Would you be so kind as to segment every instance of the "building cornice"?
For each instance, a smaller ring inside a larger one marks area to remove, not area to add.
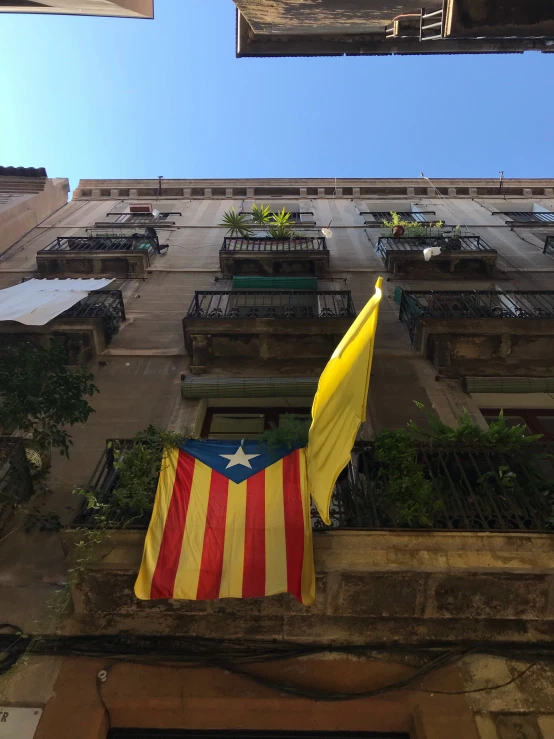
[[[216,199],[271,198],[279,197],[288,198],[399,198],[434,197],[438,194],[447,197],[497,197],[554,198],[554,178],[515,179],[461,178],[437,178],[430,181],[420,178],[290,178],[243,178],[237,179],[162,179],[141,179],[125,180],[87,179],[81,180],[73,195],[73,199],[133,199],[145,197],[178,198],[212,198]]]

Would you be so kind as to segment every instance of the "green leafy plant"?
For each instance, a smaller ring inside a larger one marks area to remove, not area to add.
[[[531,435],[526,433],[526,427],[522,425],[507,426],[502,410],[497,420],[489,424],[487,428],[482,428],[474,423],[466,409],[458,420],[456,427],[451,427],[441,421],[437,415],[427,410],[421,403],[414,401],[415,405],[424,413],[428,424],[428,430],[412,421],[407,425],[414,439],[428,443],[430,447],[442,450],[455,449],[461,446],[481,451],[488,450],[500,453],[514,453],[524,452],[528,447],[541,439],[542,435]]]
[[[0,426],[4,428],[15,428],[28,435],[41,451],[48,451],[52,448],[59,448],[62,455],[68,457],[72,439],[67,426],[86,422],[93,410],[87,399],[99,390],[92,382],[93,376],[87,368],[69,369],[66,364],[66,355],[63,347],[53,339],[48,347],[25,343],[4,349],[0,356]]]
[[[282,211],[275,212],[268,226],[268,232],[271,237],[275,239],[289,239],[293,234],[294,221],[292,219],[292,215],[283,207]]]
[[[252,207],[251,219],[254,224],[263,226],[268,223],[271,219],[271,214],[270,207],[262,205],[259,206],[255,204]]]
[[[109,451],[113,456],[113,466],[116,471],[117,481],[107,500],[98,500],[96,491],[81,489],[74,491],[86,498],[87,509],[94,512],[92,518],[94,528],[101,528],[105,525],[109,528],[123,528],[149,515],[152,510],[164,449],[177,447],[192,435],[187,432],[179,433],[171,432],[151,425],[138,433],[126,444],[116,441],[109,443]]]
[[[237,212],[233,206],[229,211],[225,212],[223,218],[221,225],[227,229],[226,234],[231,237],[239,236],[246,237],[250,234],[250,226],[251,222],[247,213]]]
[[[284,414],[280,416],[278,425],[274,424],[260,436],[260,441],[268,446],[270,450],[280,447],[286,447],[290,449],[294,447],[303,447],[307,445],[309,428],[311,423],[311,419],[301,418],[293,414]]]
[[[436,489],[426,474],[421,459],[421,454],[410,431],[405,428],[395,430],[384,430],[375,436],[373,444],[375,459],[379,466],[376,480],[379,490],[379,497],[394,525],[418,526],[431,524],[432,515],[440,505],[440,499]]]
[[[549,456],[536,447],[541,435],[528,435],[523,425],[508,426],[501,412],[498,419],[485,428],[479,427],[465,410],[454,427],[449,426],[417,401],[416,405],[426,416],[426,425],[422,426],[412,421],[403,429],[384,430],[375,436],[372,443],[373,456],[376,466],[371,479],[364,480],[360,490],[356,493],[366,500],[361,506],[367,505],[369,487],[381,509],[381,514],[396,525],[409,526],[429,526],[437,510],[442,507],[441,496],[446,497],[451,493],[453,481],[460,473],[466,485],[471,485],[477,494],[486,494],[492,499],[496,496],[520,493],[525,497],[525,487],[532,481],[550,497],[554,489],[554,482],[548,480],[539,467],[539,460]],[[471,455],[481,455],[488,452],[492,467],[478,477]],[[432,464],[442,454],[443,464]],[[455,469],[448,470],[448,464],[455,464]]]
[[[402,220],[398,213],[390,211],[391,219],[389,220],[383,220],[383,225],[392,231],[395,227],[400,226],[404,228],[406,237],[422,237],[432,235],[432,229],[436,229],[440,228],[444,225],[444,221],[430,222],[412,221]]]

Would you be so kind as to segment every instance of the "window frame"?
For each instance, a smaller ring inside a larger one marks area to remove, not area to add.
[[[211,424],[215,415],[224,413],[249,415],[256,414],[264,414],[264,431],[269,430],[273,425],[277,425],[279,420],[279,416],[284,414],[299,415],[305,415],[307,410],[311,414],[311,407],[294,407],[282,406],[270,407],[262,405],[249,407],[241,406],[209,406],[206,410],[201,429],[200,438],[206,439],[209,438]]]

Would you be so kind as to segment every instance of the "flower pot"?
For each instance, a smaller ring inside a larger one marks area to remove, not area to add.
[[[395,225],[392,230],[392,234],[393,238],[399,238],[403,236],[405,232],[405,231],[404,227],[400,225]]]

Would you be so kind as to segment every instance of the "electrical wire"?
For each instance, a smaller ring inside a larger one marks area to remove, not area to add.
[[[554,661],[554,644],[530,645],[526,643],[489,646],[480,644],[459,646],[383,645],[368,645],[299,644],[279,641],[263,642],[240,640],[235,641],[193,637],[167,637],[129,634],[69,636],[63,635],[46,635],[38,637],[23,634],[17,626],[10,624],[0,624],[0,675],[10,670],[24,654],[103,659],[110,659],[110,666],[97,675],[97,684],[100,700],[104,703],[102,685],[111,669],[117,664],[133,663],[149,666],[167,666],[175,669],[205,667],[220,669],[281,693],[316,701],[337,702],[372,698],[403,690],[450,695],[467,694],[500,689],[517,681],[541,662]],[[371,660],[379,659],[413,669],[413,674],[389,684],[368,690],[350,693],[329,691],[270,678],[250,668],[255,665],[319,655],[325,653],[343,654]],[[511,659],[523,659],[521,652],[528,658],[533,657],[534,661],[509,680],[501,684],[454,692],[426,689],[418,686],[424,679],[473,655],[486,654]],[[418,663],[425,656],[424,664],[408,664],[405,656],[413,657]],[[402,653],[403,662],[394,658]]]

